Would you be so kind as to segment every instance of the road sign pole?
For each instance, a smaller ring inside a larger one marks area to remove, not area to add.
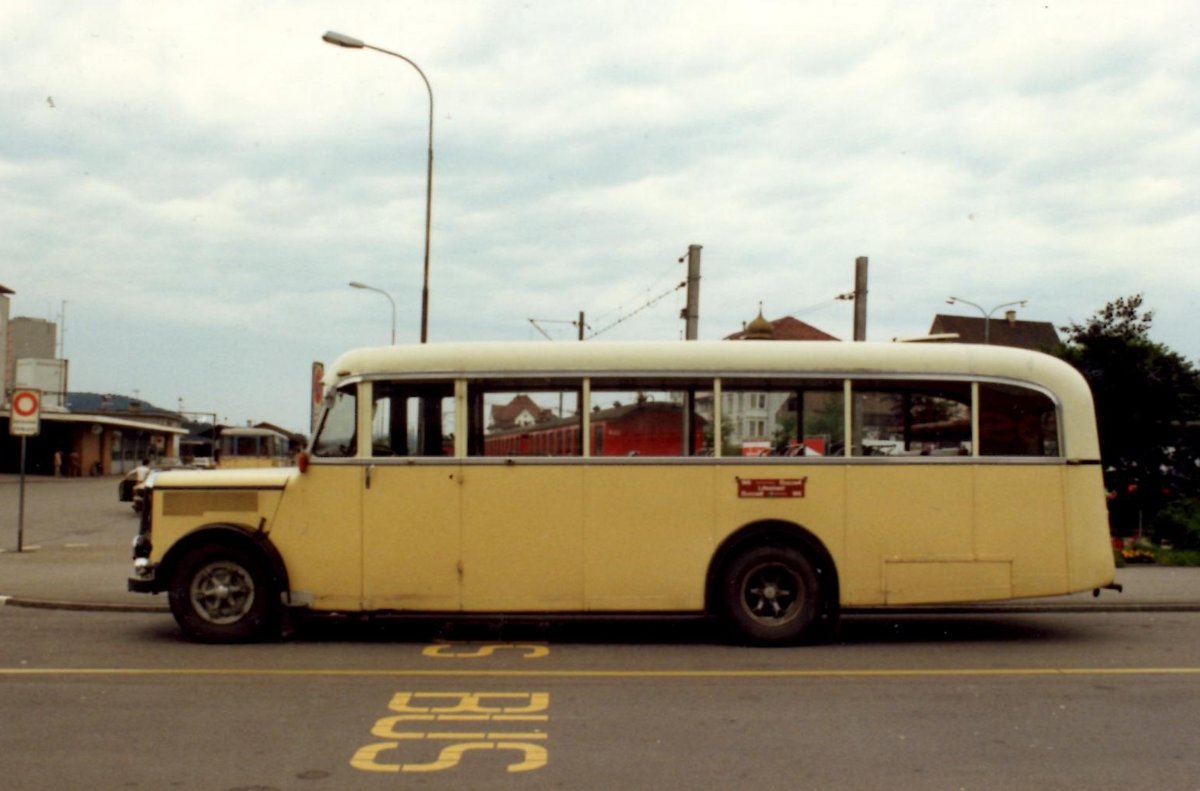
[[[19,489],[17,551],[23,552],[24,514],[27,438],[31,436],[38,436],[40,432],[40,415],[41,393],[39,389],[16,389],[12,394],[9,422],[10,435],[20,437],[20,478]]]
[[[20,474],[19,497],[18,532],[17,537],[17,553],[23,552],[24,515],[25,511],[25,481],[26,459],[26,451],[27,437],[21,435],[20,450]]]

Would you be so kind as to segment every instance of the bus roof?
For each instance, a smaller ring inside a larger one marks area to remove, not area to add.
[[[997,377],[1038,384],[1067,398],[1083,381],[1071,366],[1046,354],[1008,347],[965,344],[917,344],[784,341],[588,342],[483,342],[369,347],[346,352],[327,371],[326,386],[351,376],[410,374],[461,376],[522,373],[576,375],[615,372],[713,375],[722,372],[847,376],[887,373]]]

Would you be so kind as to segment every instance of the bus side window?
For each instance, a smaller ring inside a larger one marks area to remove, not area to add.
[[[844,422],[842,382],[819,379],[792,381],[727,377],[723,380],[721,441],[722,455],[727,457],[750,456],[825,456],[837,454],[843,446]]]
[[[861,380],[853,382],[853,404],[855,424],[852,451],[853,456],[923,456],[970,455],[971,436],[970,385],[965,382]]]
[[[326,410],[320,427],[313,441],[312,452],[314,456],[336,458],[353,457],[356,453],[356,384],[336,391],[331,397],[332,401]]]
[[[492,383],[489,387],[473,388],[469,399],[472,412],[472,431],[469,435],[468,452],[471,456],[500,457],[529,456],[576,457],[582,454],[580,399],[580,384],[576,381],[529,380]]]
[[[980,454],[986,456],[1060,456],[1056,407],[1052,400],[1040,392],[1028,388],[982,382],[979,386],[980,414]]]
[[[589,418],[592,426],[592,457],[675,457],[711,454],[711,392],[701,390],[696,387],[712,387],[708,381],[697,383],[630,379],[626,380],[593,380]],[[701,414],[698,401],[708,414]]]
[[[379,382],[373,387],[374,397],[372,408],[372,457],[444,457],[453,455],[455,423],[453,389],[453,383],[389,383]]]

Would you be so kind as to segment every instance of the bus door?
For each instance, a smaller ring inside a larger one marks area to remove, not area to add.
[[[543,383],[535,390],[525,383],[507,382],[473,390],[470,399],[473,421],[479,428],[467,451],[474,459],[463,471],[462,592],[465,611],[578,611],[584,608],[583,485],[585,468],[581,463],[579,384],[565,382],[560,388]]]
[[[371,422],[371,460],[363,469],[363,608],[369,610],[457,611],[461,609],[460,579],[461,543],[461,467],[453,458],[454,404],[452,383],[373,383]]]

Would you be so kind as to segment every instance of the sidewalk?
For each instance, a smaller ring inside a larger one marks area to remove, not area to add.
[[[27,478],[24,552],[17,553],[18,476],[0,475],[0,605],[85,610],[166,612],[166,596],[129,593],[125,583],[132,569],[131,546],[138,521],[129,504],[117,501],[118,477],[70,479]],[[1125,592],[1106,590],[1097,598],[1088,592],[1066,596],[955,606],[908,607],[868,612],[1011,612],[1200,611],[1200,568],[1133,566],[1118,570],[1116,579]],[[853,609],[858,614],[869,610]]]
[[[0,475],[0,604],[15,606],[166,612],[165,596],[128,593],[125,582],[132,570],[131,545],[139,520],[129,504],[117,501],[120,476],[69,479],[26,476],[23,552],[17,554],[19,475]]]

